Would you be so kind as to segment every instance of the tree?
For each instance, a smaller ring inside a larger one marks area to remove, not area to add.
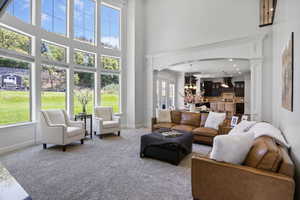
[[[23,35],[19,33],[2,28],[0,28],[0,47],[6,49],[16,51],[20,53],[27,54],[27,55],[30,54],[31,45],[31,41],[30,37]]]

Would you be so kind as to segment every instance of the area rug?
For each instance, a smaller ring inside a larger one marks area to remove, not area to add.
[[[0,157],[2,163],[19,182],[31,196],[33,200],[143,200],[192,200],[191,189],[190,163],[192,154],[188,156],[177,166],[172,165],[164,162],[148,158],[139,158],[140,140],[140,136],[149,132],[147,129],[130,129],[122,131],[121,137],[113,136],[108,136],[101,140],[97,137],[92,140],[86,140],[83,146],[79,142],[68,146],[66,152],[62,152],[60,147],[56,146],[50,146],[47,150],[43,150],[41,145],[34,146],[4,155]],[[203,145],[193,144],[193,152],[203,154],[207,154],[211,148]]]

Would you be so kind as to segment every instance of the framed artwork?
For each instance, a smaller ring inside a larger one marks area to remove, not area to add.
[[[237,116],[233,116],[231,122],[231,127],[235,127],[238,123],[238,121],[239,117]]]
[[[287,45],[285,47],[282,54],[282,107],[292,112],[293,110],[293,84],[294,64],[294,33],[292,33]]]
[[[272,25],[274,20],[275,12],[276,8],[277,0],[260,0],[260,25],[258,26],[262,27],[270,25]]]

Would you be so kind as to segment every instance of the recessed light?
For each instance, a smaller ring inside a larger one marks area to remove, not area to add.
[[[235,65],[234,63],[233,67],[237,67],[236,63]]]
[[[241,69],[237,68],[235,69],[238,71]]]
[[[240,71],[237,73],[242,74]]]
[[[234,61],[232,60],[234,59],[229,59],[230,62]]]

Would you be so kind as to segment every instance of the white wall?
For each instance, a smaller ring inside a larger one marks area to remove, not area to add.
[[[2,127],[0,130],[0,154],[6,152],[11,151],[31,145],[35,144],[36,140],[36,124],[32,123],[29,123],[25,125],[13,126]]]
[[[275,23],[273,27],[273,97],[272,95],[273,103],[273,122],[281,128],[292,147],[291,152],[293,159],[297,166],[297,191],[298,189],[297,199],[300,199],[300,193],[299,189],[300,179],[300,20],[300,11],[299,13],[300,5],[300,0],[290,0],[288,1],[278,1],[277,11],[275,19]],[[294,111],[292,112],[286,110],[281,107],[281,93],[282,79],[281,75],[282,63],[281,55],[284,47],[287,43],[290,37],[292,31],[295,33],[294,72]]]
[[[143,2],[145,1],[135,0],[129,0],[128,3],[127,31],[127,69],[126,73],[127,77],[127,89],[126,87],[127,97],[126,101],[127,103],[126,113],[127,119],[127,126],[132,128],[144,126],[145,98],[145,83],[144,52],[144,31]]]
[[[259,6],[258,1],[248,0],[228,0],[224,1],[216,0],[146,0],[146,5],[145,9],[146,17],[146,50],[147,54],[151,54],[156,53],[186,48],[203,44],[207,44],[219,41],[227,40],[252,35],[258,31],[259,15]]]

